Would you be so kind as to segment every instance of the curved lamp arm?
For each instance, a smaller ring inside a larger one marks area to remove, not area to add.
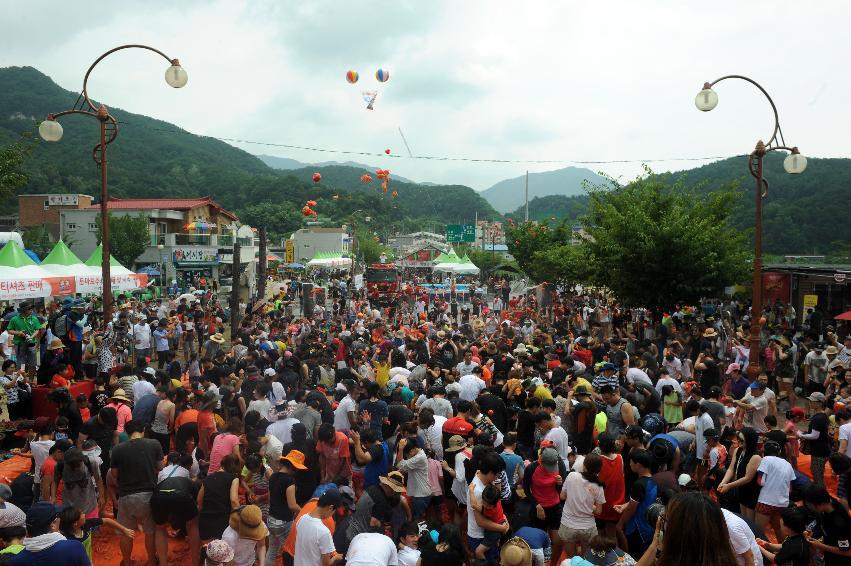
[[[91,65],[85,74],[81,96],[84,101],[92,111],[98,110],[92,103],[88,95],[87,88],[87,83],[91,73],[98,63],[113,53],[122,50],[132,48],[138,48],[151,51],[161,56],[169,62],[172,66],[181,67],[178,59],[169,57],[161,51],[152,47],[140,44],[128,44],[113,48],[99,56]]]
[[[760,84],[746,76],[738,75],[726,75],[711,82],[704,84],[704,89],[708,89],[720,82],[729,79],[739,79],[750,83],[762,92],[770,104],[774,114],[775,122],[774,129],[770,138],[765,144],[766,148],[771,148],[779,135],[782,144],[786,145],[780,128],[778,111],[774,102],[768,93]]]

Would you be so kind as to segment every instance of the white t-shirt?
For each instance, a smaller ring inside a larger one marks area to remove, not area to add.
[[[764,394],[757,397],[751,397],[747,402],[753,406],[753,410],[747,412],[745,419],[746,426],[754,428],[757,432],[764,433],[768,430],[767,426],[764,422],[764,419],[767,414],[769,405],[767,397]]]
[[[281,444],[281,450],[283,446],[291,441],[291,430],[293,425],[300,422],[297,418],[289,417],[270,424],[266,430],[266,435],[276,438]]]
[[[662,387],[665,385],[671,385],[675,391],[679,393],[681,397],[686,397],[680,383],[675,379],[671,377],[662,377],[657,381],[656,388],[657,392],[661,395]]]
[[[548,431],[543,439],[552,441],[556,450],[558,451],[559,455],[564,462],[566,467],[569,467],[568,460],[568,455],[570,451],[567,432],[561,427],[554,427]]]
[[[12,344],[12,336],[5,329],[0,335],[0,349],[2,349],[2,353],[5,359],[9,359],[12,355],[14,351]]]
[[[140,399],[146,395],[151,394],[156,394],[156,390],[155,386],[151,382],[144,380],[140,380],[133,384],[132,389],[133,396],[134,400],[134,404],[139,402]]]
[[[762,479],[763,484],[758,497],[758,502],[776,507],[787,507],[789,503],[790,484],[796,477],[795,473],[790,463],[784,459],[774,456],[764,456],[757,471],[763,473]]]
[[[190,470],[176,464],[170,464],[166,466],[158,473],[157,482],[161,482],[165,479],[172,477],[180,478],[179,477],[191,478]]]
[[[579,472],[570,472],[564,482],[562,488],[562,495],[564,502],[561,524],[573,529],[589,529],[595,526],[594,509],[595,504],[605,504],[604,488],[588,481]]]
[[[461,399],[473,402],[482,390],[487,386],[483,379],[474,374],[469,374],[461,377],[458,382],[462,389],[459,395]]]
[[[294,566],[315,566],[322,563],[322,555],[328,554],[335,551],[335,548],[331,533],[321,520],[306,514],[298,520],[293,563]]]
[[[421,554],[419,550],[411,548],[403,545],[402,548],[398,550],[398,560],[399,566],[416,566]]]
[[[135,339],[135,347],[138,349],[147,349],[151,347],[151,327],[147,324],[135,324],[133,327],[133,335]]]
[[[248,539],[240,538],[239,533],[229,526],[228,526],[223,533],[221,538],[230,545],[234,552],[233,566],[252,566],[256,558],[256,545],[261,543],[260,542]],[[317,564],[322,562],[320,560]]]
[[[653,385],[652,381],[648,374],[639,368],[634,367],[627,370],[626,377],[627,382],[632,383],[638,382],[642,382],[647,384],[652,387]]]
[[[471,456],[464,450],[460,450],[455,456],[455,462],[454,469],[456,474],[451,487],[452,492],[461,504],[467,505],[468,501],[468,485],[465,479],[465,467],[464,462]]]
[[[426,429],[422,429],[425,439],[425,446],[435,452],[435,458],[439,460],[443,458],[442,435],[443,424],[449,419],[440,415],[434,415],[434,425]]]
[[[396,547],[391,539],[384,534],[376,533],[360,533],[353,538],[346,555],[346,566],[398,566],[399,561]]]
[[[50,448],[56,443],[52,440],[47,440],[45,441],[34,441],[30,443],[31,453],[34,461],[35,471],[34,484],[40,484],[41,480],[41,467],[48,457]]]
[[[851,422],[839,426],[839,432],[838,437],[840,442],[844,439],[846,442],[846,447],[845,454],[851,458]]]
[[[468,509],[468,537],[475,539],[480,539],[484,537],[485,532],[483,528],[478,525],[473,509]],[[470,485],[473,485],[473,494],[481,504],[481,495],[485,487],[477,475],[473,479]]]
[[[348,417],[348,412],[357,412],[357,405],[350,395],[346,395],[339,403],[337,408],[334,412],[334,427],[336,431],[348,431],[351,427]]]
[[[745,566],[745,560],[741,555],[750,550],[753,555],[754,566],[763,566],[763,562],[762,555],[758,546],[754,535],[745,521],[733,513],[725,509],[722,509],[730,538],[730,542],[734,553],[740,566]]]

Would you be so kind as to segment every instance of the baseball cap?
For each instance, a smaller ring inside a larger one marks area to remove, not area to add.
[[[817,402],[824,402],[826,398],[825,394],[820,392],[815,392],[810,395],[806,398],[810,401]]]
[[[26,526],[42,526],[47,525],[54,521],[62,508],[45,501],[40,501],[32,504],[26,514]]]
[[[325,507],[329,506],[340,507],[342,504],[342,497],[340,493],[337,489],[329,489],[322,494],[319,498],[317,505],[319,507]]]
[[[268,376],[272,377],[276,375],[276,370],[273,368],[266,368],[263,373],[264,376]]]
[[[541,463],[544,468],[547,472],[553,472],[558,470],[558,452],[554,448],[546,447],[541,452]]]
[[[726,374],[728,375],[735,371],[740,371],[741,369],[741,365],[737,363],[732,363],[727,366]]]
[[[690,481],[691,483],[692,479],[690,475],[685,473],[683,473],[678,476],[678,484],[682,487],[686,486]]]
[[[766,385],[758,381],[755,381],[750,384],[749,388],[753,390],[760,389],[765,389]]]
[[[156,375],[156,371],[155,368],[149,366],[144,369],[143,372],[149,375],[154,376]]]

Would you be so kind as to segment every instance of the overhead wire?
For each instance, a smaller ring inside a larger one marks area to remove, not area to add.
[[[214,139],[225,142],[324,153],[413,160],[463,162],[480,163],[515,164],[567,164],[592,165],[642,163],[675,162],[693,162],[726,159],[735,155],[721,155],[690,157],[646,158],[636,159],[583,160],[579,159],[520,159],[482,158],[463,156],[417,155],[387,154],[380,152],[342,149],[275,142],[271,142],[193,133],[185,130],[153,127],[119,119],[119,123],[151,130]]]

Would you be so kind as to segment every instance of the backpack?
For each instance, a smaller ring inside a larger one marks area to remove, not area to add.
[[[52,327],[53,334],[58,337],[61,338],[67,335],[67,315],[63,314],[57,317],[54,321]]]

